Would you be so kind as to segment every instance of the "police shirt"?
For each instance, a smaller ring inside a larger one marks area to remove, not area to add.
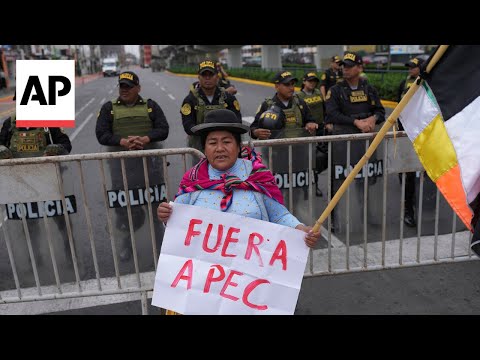
[[[360,78],[357,89],[351,90],[347,82],[343,81],[332,87],[327,94],[325,99],[326,113],[325,122],[340,125],[350,125],[356,129],[353,123],[355,119],[351,115],[362,113],[369,113],[369,116],[377,115],[376,125],[385,121],[385,110],[382,104],[375,88],[363,79]]]
[[[112,101],[107,101],[102,107],[97,117],[96,134],[98,141],[101,145],[112,146],[120,146],[121,135],[113,135],[113,119],[114,121]],[[168,137],[169,131],[169,125],[163,111],[160,107],[154,100],[148,99],[147,102],[149,117],[152,122],[152,129],[147,135],[150,139],[151,142],[155,142],[164,140]],[[145,100],[139,96],[135,105],[143,105]],[[117,100],[121,105],[122,101],[117,97]]]
[[[299,102],[300,111],[302,115],[302,127],[305,127],[307,123],[311,122],[316,123],[314,118],[312,116],[308,106],[303,99],[297,97]],[[256,113],[255,118],[251,125],[250,124],[251,134],[252,138],[257,138],[253,134],[254,130],[259,129],[259,122],[261,114],[266,111],[270,107],[267,102],[268,101],[263,101]],[[276,94],[272,99],[273,103],[280,107],[282,109],[288,109],[292,108],[294,99],[291,98],[286,107],[284,104],[277,96]]]
[[[331,87],[335,85],[343,79],[343,74],[341,70],[340,70],[336,72],[334,71],[330,68],[331,69],[327,69],[321,77],[320,86],[325,86],[325,95]]]
[[[61,128],[55,127],[48,127],[49,131],[52,137],[53,143],[56,144],[62,145],[69,154],[72,148],[71,142],[67,134],[65,134]],[[8,147],[10,146],[10,140],[13,134],[10,130],[11,124],[11,116],[3,123],[0,133],[0,144]],[[47,132],[46,134],[47,145],[52,144],[50,137]],[[36,128],[16,128],[20,131],[32,130]]]
[[[182,119],[182,123],[185,131],[188,135],[193,135],[191,128],[197,125],[197,118],[195,108],[198,104],[197,100],[194,94],[190,90],[189,93],[182,102],[182,106],[180,111]],[[225,102],[227,105],[226,109],[233,111],[239,120],[241,121],[242,118],[240,110],[240,105],[238,101],[235,96],[230,94],[227,92],[225,93],[226,97]],[[221,91],[219,87],[217,86],[214,93],[211,103],[206,96],[203,90],[199,86],[197,89],[199,97],[202,98],[206,105],[219,105],[220,101]]]

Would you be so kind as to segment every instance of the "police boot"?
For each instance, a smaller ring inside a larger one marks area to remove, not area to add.
[[[405,207],[404,218],[404,224],[410,227],[416,227],[417,224],[416,223],[414,215],[414,211],[412,206],[407,206]]]

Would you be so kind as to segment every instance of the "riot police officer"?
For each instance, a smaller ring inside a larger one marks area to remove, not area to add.
[[[337,84],[331,87],[326,96],[326,116],[325,120],[327,132],[332,135],[345,134],[367,133],[375,131],[375,125],[385,121],[385,110],[381,102],[376,89],[360,76],[362,69],[363,62],[361,56],[353,52],[346,52],[341,63],[343,70],[343,80]],[[344,166],[346,158],[346,143],[332,143],[332,169],[335,169],[335,165]],[[365,152],[365,144],[361,141],[355,141],[351,143],[350,166],[353,166],[361,159]],[[337,171],[332,171],[332,185],[334,182]],[[376,161],[375,154],[371,157],[370,162]],[[373,180],[368,184],[374,184]]]
[[[45,128],[43,127],[16,127],[16,114],[14,114],[5,120],[0,131],[0,159],[21,158],[47,156],[66,155],[71,152],[72,145],[68,135],[64,132],[62,128],[54,127]],[[64,240],[64,247],[67,260],[71,260],[70,254],[70,247],[68,237],[65,231],[66,227],[64,216],[57,215],[53,217],[60,233]],[[32,219],[29,223],[32,230],[31,234],[35,236],[39,234],[39,231],[33,229],[37,227],[39,223],[39,219]],[[42,259],[39,256],[38,263],[40,264]],[[16,96],[12,98],[15,100]]]
[[[404,223],[410,227],[415,227],[416,223],[414,209],[415,201],[415,182],[416,172],[406,172],[404,212]],[[419,58],[413,58],[404,65],[409,68],[409,74],[406,79],[403,80],[399,86],[397,100],[400,101],[420,74],[420,69],[423,64],[423,60]],[[398,122],[398,128],[402,131],[404,130],[403,126],[399,120]],[[402,182],[402,173],[399,173],[400,182]]]
[[[192,85],[188,94],[183,101],[180,112],[182,117],[182,121],[185,132],[189,135],[188,140],[188,146],[193,147],[199,150],[202,150],[199,136],[195,136],[191,130],[196,125],[203,123],[206,113],[215,109],[227,109],[234,112],[237,118],[241,120],[240,104],[234,95],[231,94],[222,87],[218,86],[218,71],[214,62],[210,60],[203,60],[198,67],[198,86]]]
[[[237,90],[236,88],[231,82],[228,78],[228,74],[227,73],[220,62],[217,62],[216,65],[217,70],[219,79],[218,83],[219,87],[223,87],[226,91],[233,95],[237,94]]]
[[[310,110],[313,117],[318,125],[318,129],[316,131],[316,136],[324,136],[324,99],[320,91],[317,87],[319,83],[319,79],[316,73],[311,71],[305,73],[302,86],[300,92],[298,92],[298,96],[306,102]],[[317,168],[315,174],[317,187],[316,188],[316,196],[322,196],[322,192],[319,186],[318,177],[319,179],[319,174],[323,169]],[[319,143],[316,147],[316,152],[322,152],[318,155],[325,156],[322,154],[326,154],[328,148],[325,143]]]
[[[142,98],[139,94],[141,90],[138,76],[131,71],[121,72],[118,79],[119,91],[119,97],[103,104],[97,118],[96,129],[96,136],[99,143],[106,146],[106,150],[111,152],[160,148],[163,147],[160,142],[166,139],[169,133],[169,125],[162,109],[154,100]],[[126,233],[123,239],[120,257],[122,261],[128,261],[132,253],[128,225],[128,213],[125,207],[115,208],[117,216],[116,228]],[[127,181],[129,189],[145,187],[143,164],[141,160],[135,158],[125,159]],[[153,157],[147,158],[150,186],[159,185],[163,181],[162,164],[162,159]],[[109,161],[113,190],[120,190],[124,189],[120,160]],[[132,206],[133,223],[135,231],[143,225],[145,218],[144,206]],[[157,228],[157,243],[160,236],[161,226]]]
[[[324,98],[331,87],[339,82],[343,80],[343,75],[340,64],[341,64],[341,58],[338,56],[332,56],[331,61],[330,68],[325,71],[322,75],[320,85],[320,90]]]
[[[250,126],[252,138],[263,140],[268,139],[272,136],[271,129],[260,127],[260,119],[263,113],[268,110],[274,105],[281,109],[284,114],[285,120],[283,125],[282,123],[283,137],[287,138],[314,135],[318,129],[318,125],[315,121],[305,101],[295,94],[294,85],[299,80],[288,71],[281,71],[276,74],[274,78],[276,93],[273,97],[265,99],[259,107],[254,120]]]

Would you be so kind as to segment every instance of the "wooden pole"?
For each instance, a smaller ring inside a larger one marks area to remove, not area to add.
[[[366,153],[356,165],[343,183],[319,218],[314,224],[313,229],[315,232],[319,231],[320,227],[329,215],[354,179],[372,155],[385,136],[388,131],[395,123],[398,117],[417,90],[419,86],[416,80],[388,118],[373,140]],[[443,55],[447,49],[449,45],[441,45],[432,58],[427,67],[426,72],[429,73],[433,67]]]

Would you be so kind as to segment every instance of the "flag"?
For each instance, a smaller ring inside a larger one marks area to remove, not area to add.
[[[418,156],[428,175],[436,184],[440,191],[461,220],[474,235],[471,244],[472,250],[480,257],[480,232],[478,221],[480,209],[480,46],[466,45],[451,45],[429,73],[414,95],[406,105],[399,118]]]

